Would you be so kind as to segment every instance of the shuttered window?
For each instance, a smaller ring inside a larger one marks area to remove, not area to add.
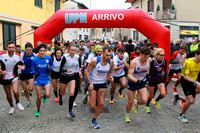
[[[16,45],[16,31],[15,24],[7,23],[3,22],[5,23],[2,23],[3,25],[2,24],[3,28],[3,49],[6,50],[6,46],[8,41],[14,41]]]

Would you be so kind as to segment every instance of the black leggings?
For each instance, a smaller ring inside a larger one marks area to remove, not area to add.
[[[70,96],[69,99],[69,112],[72,111],[73,105],[74,102],[77,96],[79,87],[80,87],[80,80],[79,73],[76,73],[75,76],[75,85],[76,83],[75,88],[74,96]]]

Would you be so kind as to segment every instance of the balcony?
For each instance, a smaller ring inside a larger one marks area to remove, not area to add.
[[[176,18],[176,10],[166,9],[168,10],[161,10],[157,12],[156,17],[157,20],[175,20]]]

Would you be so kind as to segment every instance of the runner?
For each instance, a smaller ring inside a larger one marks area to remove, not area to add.
[[[87,58],[85,54],[85,49],[84,48],[80,48],[80,56],[79,54],[81,61],[81,75],[82,75],[80,80],[80,84],[83,85],[83,81],[85,76],[84,73],[85,68],[86,70],[86,64]]]
[[[47,55],[45,55],[46,48],[45,44],[41,44],[38,49],[39,51],[39,55],[33,58],[32,63],[33,72],[35,76],[35,85],[37,97],[36,101],[37,109],[35,115],[37,117],[41,116],[40,115],[40,112],[41,98],[43,99],[43,103],[46,103],[48,97],[49,98],[51,94],[50,76],[50,72],[53,68],[53,63],[51,57]],[[42,90],[43,89],[45,90]]]
[[[81,69],[82,57],[81,59],[80,53],[82,53],[79,49],[78,55],[76,51],[76,54],[79,56],[78,61],[79,63],[77,65],[75,69],[75,78],[76,82],[75,89],[75,93],[73,94],[76,94],[75,97],[73,104],[73,107],[77,107],[77,105],[75,101],[76,97],[78,93],[78,91],[81,91],[80,82],[80,78],[82,78],[82,74]],[[82,50],[86,50],[84,48],[80,48]]]
[[[122,91],[126,86],[126,79],[124,69],[125,66],[126,68],[125,63],[127,60],[127,59],[124,55],[125,51],[124,47],[120,47],[119,49],[118,47],[118,55],[114,56],[113,63],[114,61],[114,71],[113,73],[114,77],[114,81],[115,82],[111,83],[112,88],[110,92],[111,93],[111,97],[110,102],[112,105],[114,102],[114,95],[117,83],[120,83],[121,85],[122,86],[118,89],[119,95],[117,96],[121,99],[123,98],[123,94]]]
[[[1,67],[0,72],[2,76],[1,77],[1,84],[3,85],[7,98],[8,103],[10,104],[10,108],[9,113],[11,116],[15,111],[15,109],[13,103],[11,89],[12,88],[16,102],[16,104],[21,112],[21,110],[24,110],[24,108],[19,102],[19,90],[18,73],[18,69],[23,70],[25,69],[24,64],[20,55],[20,54],[14,52],[15,50],[15,46],[14,42],[8,42],[6,47],[8,51],[0,53]]]
[[[99,45],[95,45],[95,46],[92,51],[87,60],[87,65],[86,66],[89,64],[92,59],[98,56],[101,56],[102,52],[102,47]],[[85,91],[84,89],[85,95],[88,90],[89,83],[88,82],[88,81],[86,76],[86,80]],[[86,104],[87,102],[87,100],[86,102],[83,98],[83,103]]]
[[[92,51],[87,60],[88,65],[89,64],[91,60],[95,57],[100,56],[102,53],[102,47],[99,45],[95,45],[95,46]]]
[[[63,55],[62,57],[63,53],[61,49],[62,48],[57,48],[52,56],[53,66],[54,66],[51,73],[51,81],[54,88],[55,102],[59,102],[58,93],[58,88],[57,90],[58,86],[57,88],[58,84],[58,79],[59,79],[61,74],[60,69],[61,59],[62,61]]]
[[[174,93],[178,93],[176,88],[179,83],[180,83],[181,75],[182,66],[183,66],[186,56],[185,52],[187,51],[187,46],[183,45],[181,45],[178,51],[175,51],[171,57],[170,62],[168,63],[170,63],[168,72],[168,76],[167,80],[165,84],[166,94],[168,93],[167,90],[167,86],[170,82],[174,73],[176,73],[178,78],[178,79],[174,85],[172,86]]]
[[[96,103],[96,99],[98,99],[98,104],[95,110],[95,112],[92,120],[92,124],[96,129],[100,128],[100,126],[97,122],[96,120],[103,108],[104,103],[106,95],[106,87],[107,89],[106,78],[107,74],[109,74],[110,80],[112,83],[113,81],[113,61],[111,60],[111,56],[112,52],[111,48],[107,46],[106,45],[103,49],[103,52],[102,56],[98,56],[93,59],[89,64],[85,71],[85,73],[89,83],[89,91],[84,98],[85,99],[87,99],[88,96],[88,103],[91,108],[95,108]]]
[[[73,44],[69,46],[69,54],[65,55],[62,60],[61,63],[60,68],[61,74],[59,82],[60,86],[59,98],[59,104],[62,105],[63,103],[62,97],[65,93],[67,84],[68,84],[70,97],[69,98],[69,112],[68,116],[71,117],[75,117],[75,114],[72,112],[73,104],[77,95],[78,91],[77,89],[76,91],[76,74],[75,76],[77,66],[79,65],[79,60],[78,62],[79,56],[75,54],[76,50],[76,45],[73,45]]]
[[[159,100],[165,97],[165,87],[163,82],[163,78],[166,79],[167,73],[166,75],[167,66],[167,62],[164,58],[165,54],[164,55],[164,50],[161,48],[157,48],[155,52],[155,58],[151,61],[150,66],[149,76],[150,76],[148,85],[147,87],[149,91],[149,97],[146,105],[145,110],[146,113],[150,113],[150,110],[149,105],[151,101],[151,100],[154,96],[154,90],[156,85],[158,87],[156,88],[160,91],[160,95],[155,99],[157,109],[161,109],[161,104],[160,106]],[[164,74],[163,72],[164,69]]]
[[[146,76],[150,66],[150,62],[149,58],[150,54],[151,53],[149,48],[145,47],[141,49],[141,56],[137,58],[136,58],[131,62],[129,71],[128,72],[128,87],[127,85],[128,91],[128,101],[126,105],[126,110],[125,121],[126,123],[130,123],[131,122],[129,117],[133,102],[134,102],[135,90],[136,92],[136,89],[140,96],[140,99],[135,101],[134,108],[134,113],[137,113],[138,111],[138,105],[141,105],[146,104],[148,98],[148,94],[146,86]]]
[[[140,56],[140,49],[141,51],[140,47],[136,47],[135,50],[135,52],[132,52],[130,56],[130,59],[133,60],[135,58]]]
[[[31,95],[34,88],[34,80],[33,76],[32,63],[32,59],[33,59],[35,55],[32,51],[33,49],[33,45],[31,43],[27,43],[25,46],[25,52],[21,55],[23,59],[25,66],[25,70],[22,70],[20,74],[19,78],[21,82],[22,87],[24,92],[24,94],[26,97],[28,101],[27,106],[28,108],[31,105],[31,101],[29,95],[29,91]]]
[[[178,118],[179,118],[180,121],[183,122],[187,123],[188,121],[185,115],[186,111],[188,110],[190,106],[194,104],[196,95],[200,93],[200,83],[198,80],[197,82],[198,75],[200,71],[200,49],[197,49],[195,53],[195,57],[193,58],[189,58],[184,64],[182,72],[181,83],[183,90],[184,93],[186,97],[186,101],[184,105],[181,113]],[[177,99],[179,99],[178,95],[176,95]]]

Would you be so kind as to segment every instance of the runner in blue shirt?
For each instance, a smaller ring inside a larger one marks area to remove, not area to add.
[[[33,49],[33,45],[31,43],[27,43],[25,46],[25,51],[21,56],[25,65],[25,70],[21,70],[19,77],[20,81],[21,81],[21,85],[23,89],[25,95],[28,101],[27,106],[28,108],[31,104],[31,102],[28,91],[29,89],[29,91],[31,95],[34,88],[34,81],[32,67],[32,59],[33,59],[35,55],[32,51]],[[28,90],[27,89],[28,87]]]
[[[50,72],[53,68],[53,63],[51,57],[47,55],[45,55],[46,50],[46,46],[43,44],[41,44],[38,49],[39,49],[39,55],[33,58],[32,62],[33,72],[35,76],[35,85],[37,97],[36,102],[37,108],[37,112],[36,110],[35,116],[38,117],[40,116],[40,110],[41,98],[43,98],[43,103],[45,103],[50,96],[51,94],[50,77]],[[44,91],[42,91],[42,88],[44,88]]]

